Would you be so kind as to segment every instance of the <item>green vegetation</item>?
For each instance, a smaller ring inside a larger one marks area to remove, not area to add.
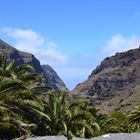
[[[63,93],[59,94],[54,93],[49,87],[41,86],[41,84],[43,81],[43,77],[36,74],[33,68],[29,65],[25,64],[17,66],[15,61],[8,61],[2,56],[0,56],[0,139],[17,139],[15,138],[23,139],[26,137],[30,136],[61,135],[65,135],[69,140],[73,137],[83,137],[88,138],[100,135],[107,133],[130,132],[140,132],[140,104],[134,107],[134,109],[128,114],[124,114],[120,112],[115,112],[115,111],[108,115],[100,114],[98,113],[98,109],[94,106],[90,105],[86,100],[79,99],[70,101],[66,100],[66,94]]]

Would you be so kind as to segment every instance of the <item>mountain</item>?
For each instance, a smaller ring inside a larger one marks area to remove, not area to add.
[[[63,82],[57,74],[51,67],[52,66],[46,65],[41,66],[39,61],[33,54],[20,51],[11,46],[2,40],[0,38],[0,54],[3,54],[6,58],[11,59],[13,59],[17,61],[17,64],[22,64],[24,63],[29,64],[34,67],[34,68],[38,74],[44,75],[45,79],[45,84],[52,87],[56,92],[68,92],[68,90],[64,83]]]
[[[91,75],[89,76],[87,80],[80,84],[78,84],[71,94],[72,94],[74,98],[84,98],[88,99],[90,103],[94,104],[98,104],[100,107],[100,111],[104,113],[108,113],[114,110],[127,111],[128,111],[136,104],[140,101],[140,47],[137,49],[133,49],[126,52],[121,53],[117,53],[113,56],[105,58],[101,63],[96,69],[92,71]]]
[[[54,87],[54,89],[56,89],[58,91],[67,91],[68,93],[68,90],[63,82],[59,77],[55,71],[53,70],[51,66],[47,65],[42,65],[43,73],[44,71],[44,76],[47,77],[47,82],[48,80],[51,87]]]

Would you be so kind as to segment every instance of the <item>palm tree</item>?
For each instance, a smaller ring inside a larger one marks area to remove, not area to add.
[[[19,107],[14,105],[17,103],[18,103],[18,99],[22,97],[23,91],[21,94],[21,90],[25,90],[21,83],[20,83],[16,80],[9,79],[5,78],[1,78],[0,81],[0,110],[1,114],[0,115],[0,119],[1,126],[0,128],[2,133],[2,129],[5,134],[7,130],[9,133],[9,131],[12,127],[14,132],[15,129],[15,134],[19,135],[21,132],[25,134],[27,130],[23,129],[23,126],[27,126],[29,125],[23,122],[22,123],[22,119],[18,120],[23,116],[20,116],[18,112],[15,111],[16,107],[17,108]],[[13,133],[12,136],[10,137],[13,137]],[[22,125],[23,123],[24,125]]]
[[[104,134],[104,130],[106,130],[105,125],[106,127],[105,123],[107,119],[107,115],[105,114],[99,113],[99,107],[98,106],[88,105],[87,110],[91,113],[94,118],[94,123],[95,121],[94,126],[95,124],[94,129],[94,136],[98,136]]]
[[[0,77],[5,77],[11,79],[17,79],[21,81],[22,83],[23,84],[29,88],[29,85],[33,83],[40,82],[44,81],[43,80],[43,77],[38,75],[38,74],[35,73],[35,71],[32,66],[31,66],[27,64],[25,64],[17,65],[15,60],[11,60],[11,61],[6,59],[4,56],[0,55]]]
[[[66,94],[62,93],[60,94],[56,94],[52,92],[50,92],[48,96],[49,96],[45,106],[46,106],[44,112],[46,115],[46,119],[45,116],[43,121],[45,122],[43,128],[47,129],[46,130],[46,134],[49,135],[64,135],[70,139],[73,137],[91,137],[101,130],[100,129],[99,125],[95,122],[95,119],[91,113],[88,109],[89,106],[87,102],[83,100],[66,101],[65,98]]]
[[[49,92],[48,95],[48,101],[44,101],[45,105],[45,108],[44,113],[46,114],[46,118],[44,115],[43,121],[45,121],[44,125],[41,126],[46,130],[46,134],[49,135],[60,135],[63,130],[65,129],[65,125],[63,120],[63,116],[65,103],[64,97],[65,99],[65,94],[61,93],[62,94],[57,94],[53,92]]]
[[[136,131],[140,132],[140,103],[139,103],[135,106],[134,107],[128,116],[129,122],[129,127],[131,131]]]
[[[38,96],[40,95],[37,87],[32,85],[42,80],[42,77],[38,76],[37,74],[33,73],[33,69],[31,66],[23,64],[24,65],[15,66],[15,62],[14,61],[10,62],[5,60],[4,57],[0,56],[0,113],[0,129],[2,133],[1,136],[7,136],[4,134],[9,134],[8,136],[12,138],[12,137],[16,137],[24,135],[31,134],[32,128],[36,128],[41,118],[45,116],[42,111],[44,110],[44,106],[42,101],[41,100]],[[46,89],[46,87],[39,86],[39,90],[41,93],[41,88]],[[29,85],[31,84],[32,86]]]
[[[65,113],[65,121],[67,125],[67,132],[68,138],[77,137],[88,137],[86,138],[92,137],[96,135],[96,133],[100,131],[100,128],[98,124],[95,120],[95,118],[91,111],[90,113],[89,107],[90,108],[89,104],[84,100],[79,99],[70,102],[66,104]]]
[[[122,112],[117,111],[113,111],[112,113],[107,116],[105,121],[104,124],[104,133],[118,133],[122,132],[125,133],[125,132],[127,133],[129,131],[128,126],[128,122],[127,115],[122,113]]]

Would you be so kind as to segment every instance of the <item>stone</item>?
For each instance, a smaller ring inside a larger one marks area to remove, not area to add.
[[[67,138],[63,136],[46,136],[44,137],[38,137],[28,138],[25,140],[67,140]]]

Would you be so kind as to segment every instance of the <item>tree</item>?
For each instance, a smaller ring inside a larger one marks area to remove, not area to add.
[[[0,128],[1,132],[6,133],[10,131],[11,128],[13,128],[13,133],[15,129],[15,135],[16,133],[18,137],[21,134],[27,134],[27,132],[25,128],[24,129],[25,125],[27,129],[28,125],[28,124],[24,122],[23,121],[23,117],[19,112],[16,111],[19,110],[23,112],[23,110],[16,105],[22,102],[22,104],[25,100],[26,99],[22,97],[26,96],[27,97],[26,93],[23,92],[26,89],[22,85],[18,80],[14,80],[5,78],[1,78],[0,83],[0,112],[1,110],[0,116],[0,120],[1,126]],[[27,106],[26,102],[25,104],[24,102],[24,106]],[[13,137],[13,135],[12,133],[10,137]],[[22,93],[21,91],[22,90]],[[4,132],[3,131],[4,129]]]
[[[39,97],[39,92],[37,92],[38,88],[36,86],[32,86],[34,85],[38,82],[42,80],[42,77],[34,73],[34,71],[32,67],[28,65],[24,64],[23,65],[15,66],[15,62],[13,61],[8,61],[2,56],[0,56],[0,113],[0,127],[1,137],[9,136],[10,138],[17,137],[24,135],[30,135],[32,131],[33,128],[34,130],[37,126],[38,128],[37,124],[41,117],[44,115],[42,111],[43,111],[44,107],[43,103]],[[39,86],[39,90],[41,93],[41,88],[45,89],[44,88],[44,87]]]
[[[70,139],[75,136],[78,137],[91,137],[95,134],[100,131],[100,129],[99,125],[95,122],[95,118],[94,117],[88,109],[89,106],[87,102],[83,100],[66,101],[65,98],[66,94],[62,93],[60,94],[56,94],[52,92],[49,94],[49,98],[47,103],[45,103],[46,105],[44,113],[47,115],[47,118],[44,118],[45,123],[46,133],[48,135],[64,135],[69,139]]]
[[[96,133],[100,131],[100,129],[99,125],[95,122],[95,118],[93,114],[89,111],[89,105],[86,100],[83,100],[80,99],[72,101],[68,103],[67,104],[65,110],[65,119],[67,126],[67,132],[68,138],[77,137],[86,137],[88,138],[96,135]]]
[[[127,115],[122,113],[122,112],[117,111],[113,111],[112,113],[107,116],[104,122],[104,133],[118,133],[122,132],[125,133],[125,132],[127,133],[129,131],[128,126],[128,122]]]
[[[136,133],[136,131],[140,132],[140,103],[139,103],[135,106],[134,107],[128,116],[129,122],[129,126],[130,130],[134,132],[135,131]]]

